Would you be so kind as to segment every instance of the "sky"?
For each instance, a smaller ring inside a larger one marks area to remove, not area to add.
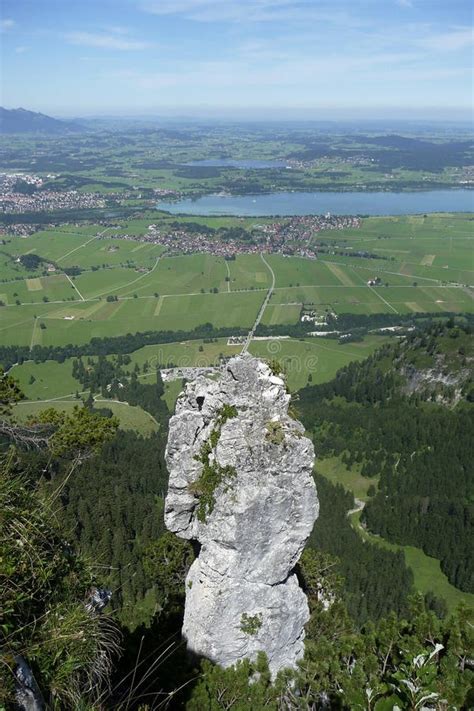
[[[472,0],[2,0],[0,31],[2,59],[0,103],[8,108],[22,107],[58,116],[140,115],[215,116],[270,118],[395,118],[468,119],[473,97],[472,72],[474,40]]]

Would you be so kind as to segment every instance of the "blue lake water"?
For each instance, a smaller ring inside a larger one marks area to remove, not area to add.
[[[174,214],[256,216],[323,214],[327,212],[343,215],[398,215],[437,212],[474,212],[474,190],[434,190],[432,191],[404,192],[400,193],[380,192],[282,192],[258,195],[234,196],[206,195],[195,200],[185,200],[177,202],[162,202],[157,204],[157,209],[169,211]]]
[[[272,161],[245,159],[206,159],[204,160],[200,160],[188,162],[184,164],[188,166],[205,167],[229,167],[243,169],[261,169],[282,168],[286,167],[286,163],[281,161]]]

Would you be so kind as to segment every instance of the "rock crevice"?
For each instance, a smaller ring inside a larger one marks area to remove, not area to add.
[[[272,373],[268,365],[246,354],[233,358],[225,369],[212,377],[201,375],[187,385],[177,402],[175,414],[170,421],[166,458],[170,476],[165,512],[166,526],[180,537],[201,543],[199,556],[192,565],[186,580],[186,599],[183,632],[190,650],[227,667],[246,657],[254,659],[260,650],[267,654],[271,671],[293,666],[303,653],[304,626],[309,616],[307,601],[293,571],[318,514],[318,502],[312,474],[314,449],[301,424],[288,415],[289,397],[282,378]]]

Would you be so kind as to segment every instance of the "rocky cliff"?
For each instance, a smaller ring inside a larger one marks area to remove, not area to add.
[[[171,417],[166,455],[170,477],[165,512],[166,526],[180,537],[197,541],[201,544],[200,551],[187,576],[183,632],[190,650],[227,667],[245,657],[254,658],[260,650],[266,652],[272,673],[295,664],[303,652],[304,626],[309,616],[307,600],[293,571],[318,514],[318,502],[312,474],[314,449],[301,424],[288,415],[289,398],[284,382],[263,362],[246,355],[233,358],[221,372],[212,377],[200,376],[188,385],[177,401],[175,416]]]

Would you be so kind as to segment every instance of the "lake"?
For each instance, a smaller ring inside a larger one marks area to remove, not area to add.
[[[396,193],[384,192],[282,192],[257,195],[235,196],[206,195],[195,200],[185,200],[177,202],[162,202],[157,204],[157,209],[169,211],[173,214],[255,216],[323,214],[327,212],[344,215],[398,215],[437,212],[472,212],[474,208],[474,190],[434,190]]]
[[[204,159],[202,160],[192,161],[182,164],[187,166],[208,167],[228,167],[242,169],[262,169],[285,168],[287,164],[281,161],[271,161],[247,159]]]

